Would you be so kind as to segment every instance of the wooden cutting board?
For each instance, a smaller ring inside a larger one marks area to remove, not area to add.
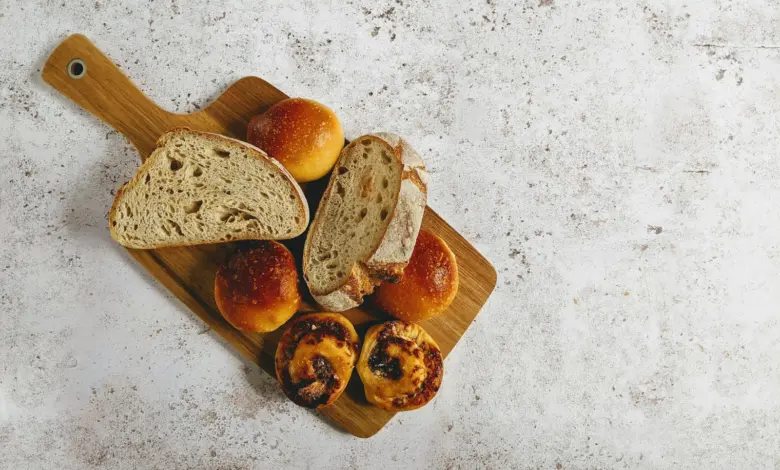
[[[43,70],[43,79],[56,89],[123,134],[134,144],[143,161],[150,155],[159,136],[169,129],[184,126],[197,130],[219,133],[243,139],[249,119],[287,96],[260,78],[248,77],[238,80],[215,101],[201,111],[186,115],[169,113],[151,101],[99,50],[84,35],[73,35],[60,44],[47,60]],[[238,331],[224,320],[215,305],[213,291],[216,269],[238,248],[236,243],[151,250],[128,250],[134,258],[206,323],[244,356],[261,367],[271,375],[275,375],[273,357],[281,330],[266,334],[251,334]],[[440,317],[423,322],[423,326],[437,342],[446,357],[474,319],[495,286],[496,272],[490,263],[430,208],[426,208],[423,226],[442,237],[456,254],[459,267],[460,285],[457,295],[449,309]],[[367,404],[358,375],[354,373],[345,393],[331,406],[321,411],[343,429],[359,437],[370,437],[382,428],[394,414]],[[386,317],[372,307],[370,298],[362,307],[344,313],[355,325],[359,333],[363,334],[369,325]],[[327,181],[309,183],[304,187],[313,213]],[[296,257],[300,256],[305,235],[286,243]],[[316,311],[316,306],[309,296],[300,311]],[[442,387],[447,387],[447,376],[459,371],[446,369]]]

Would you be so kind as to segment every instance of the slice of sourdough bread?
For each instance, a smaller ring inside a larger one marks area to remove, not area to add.
[[[378,133],[357,138],[342,150],[305,242],[303,258],[304,277],[315,300],[330,311],[343,311],[361,304],[364,295],[371,293],[376,285],[383,281],[398,282],[410,257],[420,228],[427,199],[427,175],[423,161],[405,140],[394,134]]]
[[[309,222],[308,205],[299,186],[283,166],[256,147],[221,135],[192,131],[188,129],[174,129],[158,139],[157,148],[141,167],[134,178],[119,190],[109,215],[110,235],[119,243],[129,248],[146,249],[174,246],[204,244],[247,239],[262,239],[275,240],[292,238],[304,232]]]

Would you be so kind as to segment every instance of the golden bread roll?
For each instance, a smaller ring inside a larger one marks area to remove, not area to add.
[[[384,283],[377,288],[375,295],[377,305],[391,315],[402,320],[414,322],[421,321],[441,313],[451,304],[458,290],[458,270],[455,256],[443,240],[429,231],[421,230],[418,236],[414,250],[398,284]]]
[[[341,315],[332,313],[316,313],[303,315],[291,322],[283,334],[278,344],[275,357],[276,374],[284,392],[288,398],[298,405],[309,408],[320,408],[330,405],[342,394],[350,378],[357,359],[360,345],[358,336],[351,322]]]
[[[370,328],[366,334],[357,367],[358,373],[363,383],[367,400],[380,408],[391,411],[406,411],[416,409],[423,406],[433,399],[440,387],[443,375],[443,359],[439,348],[435,342],[419,325],[398,321],[391,321]]]
[[[240,250],[225,264],[220,267],[217,273],[215,283],[215,300],[218,308],[226,320],[239,330],[251,332],[266,332],[276,330],[294,315],[301,303],[297,269],[293,256],[285,246],[273,241],[262,241],[253,247]]]
[[[253,117],[248,125],[247,136],[248,142],[258,147],[277,160],[289,171],[298,182],[309,182],[323,177],[329,172],[335,163],[344,145],[344,134],[343,129],[335,113],[329,108],[322,104],[312,100],[300,98],[289,98],[281,101],[270,107],[265,113]]]

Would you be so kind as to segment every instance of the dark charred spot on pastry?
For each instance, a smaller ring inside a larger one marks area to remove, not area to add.
[[[416,347],[416,345],[414,342],[401,337],[391,337],[386,340],[386,344],[394,344],[401,348],[404,353],[411,355],[417,355],[422,352]]]
[[[333,337],[337,340],[344,341],[348,341],[349,334],[345,326],[338,322],[331,319],[311,318],[307,318],[303,320],[295,323],[291,331],[292,335],[292,342],[298,342],[305,335],[315,331],[319,334]]]
[[[427,372],[426,379],[421,390],[425,393],[420,394],[425,400],[420,403],[424,403],[430,400],[433,394],[437,392],[441,383],[443,372],[443,359],[441,353],[438,349],[431,348],[426,344],[427,350],[424,361]]]
[[[405,404],[404,399],[400,398],[395,398],[392,403],[394,407],[399,408],[403,407]]]
[[[311,379],[293,383],[288,373],[285,373],[283,390],[289,399],[298,405],[308,408],[315,408],[328,402],[329,395],[316,381]]]
[[[425,366],[428,372],[428,377],[432,379],[440,379],[443,372],[443,360],[440,351],[437,349],[429,349],[424,361]]]
[[[402,322],[392,321],[384,324],[380,332],[378,333],[377,340],[380,343],[386,340],[390,337],[395,336],[396,332],[396,327]]]
[[[297,346],[297,343],[295,343],[291,342],[291,343],[286,344],[283,352],[283,359],[285,362],[289,362],[292,358],[294,355],[295,350]]]
[[[315,332],[308,335],[304,338],[294,338],[291,340],[284,340],[285,347],[283,353],[283,357],[286,361],[290,361],[292,359],[299,344],[303,343],[314,346],[322,342],[327,335],[325,332]]]
[[[432,363],[436,363],[440,364],[444,363],[442,358],[441,353],[438,349],[429,348],[428,351],[426,363],[426,366],[429,360]]]
[[[313,318],[308,318],[294,323],[289,332],[284,335],[281,340],[284,345],[282,357],[286,361],[290,361],[295,354],[295,349],[302,340],[308,344],[313,345],[321,343],[325,337],[332,337],[339,341],[349,341],[347,329],[340,323],[329,319]],[[308,337],[304,341],[304,335]]]
[[[321,355],[317,355],[312,360],[312,366],[317,379],[322,382],[327,386],[331,385],[335,378],[335,373],[331,363],[328,359]]]
[[[370,356],[368,362],[369,366],[373,372],[385,378],[396,381],[402,379],[402,371],[399,358],[389,357],[382,348],[379,348]]]
[[[321,355],[315,355],[311,360],[313,376],[296,377],[297,381],[291,377],[289,371],[286,367],[282,369],[282,378],[283,390],[288,397],[297,405],[309,408],[316,408],[322,405],[327,404],[331,396],[338,390],[341,385],[341,381],[337,376],[332,364],[330,360]]]
[[[389,336],[390,330],[386,328],[380,335],[380,340],[377,344],[377,346],[369,357],[368,364],[372,371],[381,376],[388,379],[397,381],[403,377],[403,372],[399,358],[390,356],[387,351],[390,344],[394,344],[408,354],[413,352],[414,343],[398,336]]]

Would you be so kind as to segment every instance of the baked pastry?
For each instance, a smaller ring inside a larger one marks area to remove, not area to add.
[[[404,140],[393,134],[365,135],[354,140],[342,151],[307,236],[303,256],[303,268],[304,278],[315,300],[327,310],[342,311],[361,305],[363,296],[372,292],[375,285],[383,281],[397,282],[412,254],[425,209],[427,189],[427,174],[422,159]]]
[[[283,100],[270,107],[265,113],[253,117],[248,126],[247,139],[250,143],[262,149],[285,166],[298,182],[308,182],[321,178],[327,174],[334,165],[345,142],[343,129],[335,113],[329,108],[322,104],[312,100],[300,98],[293,98]]]
[[[331,313],[316,313],[303,315],[295,319],[285,330],[278,344],[275,357],[276,374],[284,392],[288,398],[298,405],[309,408],[322,408],[334,402],[344,390],[350,378],[357,359],[360,345],[358,336],[352,324],[343,315]]]
[[[288,249],[280,243],[268,241],[258,243],[253,247],[240,250],[225,264],[219,268],[216,275],[214,296],[218,308],[226,320],[239,330],[250,332],[266,332],[276,330],[294,315],[300,306],[299,280],[294,258]]]
[[[176,128],[160,137],[157,148],[139,169],[135,177],[118,191],[109,215],[110,234],[117,242],[129,248],[142,249],[214,243],[232,240],[290,239],[300,235],[308,226],[309,215],[308,204],[298,184],[280,164],[251,145],[219,135]]]
[[[429,231],[420,230],[414,251],[399,283],[383,283],[376,289],[375,300],[378,306],[391,315],[402,320],[412,322],[422,321],[443,312],[451,303],[455,297],[458,287],[458,270],[455,256],[443,240]]]
[[[440,387],[443,375],[443,359],[437,344],[419,325],[400,321],[392,321],[371,327],[366,334],[357,367],[358,373],[364,385],[367,400],[379,407],[391,411],[406,411],[416,409],[423,406],[433,399]]]

